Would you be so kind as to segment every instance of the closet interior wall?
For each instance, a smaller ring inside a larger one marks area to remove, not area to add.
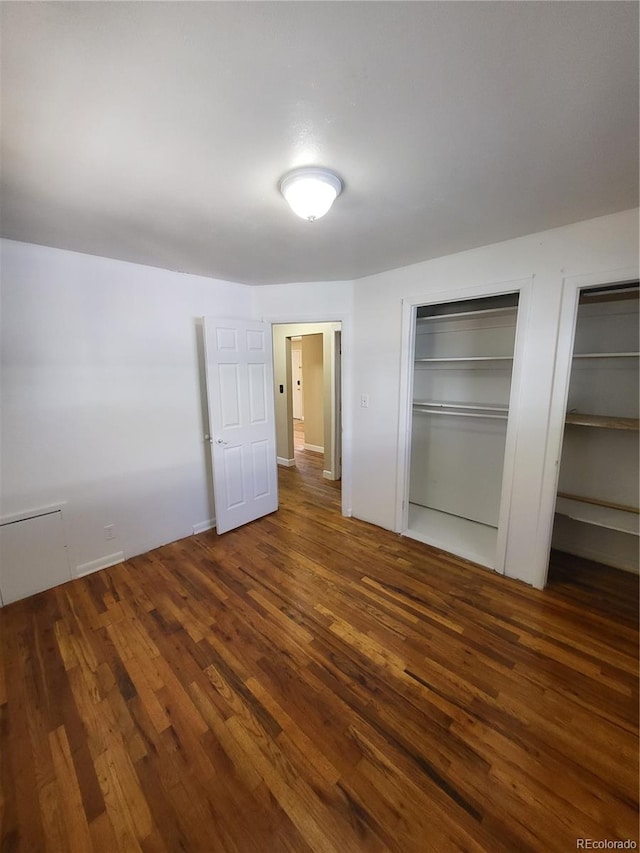
[[[416,316],[408,526],[405,534],[495,569],[496,549],[517,315],[517,294],[504,295],[417,308]]]
[[[581,291],[579,299],[552,543],[553,548],[625,570],[638,572],[638,547],[639,525],[638,503],[639,465],[638,439],[639,395],[639,343],[638,282]]]

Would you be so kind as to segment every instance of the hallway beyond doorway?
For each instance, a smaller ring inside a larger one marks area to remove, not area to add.
[[[297,473],[286,481],[295,501],[309,501],[320,506],[340,512],[341,480],[327,480],[323,475],[323,465],[324,457],[322,453],[305,449],[304,420],[293,420],[295,463],[295,467],[287,470]]]

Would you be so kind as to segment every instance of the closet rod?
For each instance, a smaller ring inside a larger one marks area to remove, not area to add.
[[[573,353],[573,359],[595,359],[618,358],[629,358],[638,357],[640,354],[635,351],[621,351],[617,352],[586,353]]]
[[[474,404],[464,403],[445,402],[426,400],[415,400],[413,404],[416,407],[429,408],[458,409],[462,409],[475,412],[478,411],[489,411],[503,413],[508,413],[508,408],[503,405]]]
[[[440,357],[421,357],[415,358],[415,363],[446,362],[482,362],[505,361],[512,361],[514,356],[460,356],[448,357],[442,356]]]
[[[459,417],[466,417],[488,419],[492,419],[507,420],[507,414],[490,414],[479,412],[478,413],[458,411],[454,410],[450,411],[435,408],[433,409],[414,406],[414,411],[419,414],[425,414],[448,415]]]

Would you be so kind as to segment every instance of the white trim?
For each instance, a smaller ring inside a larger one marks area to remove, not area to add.
[[[616,269],[599,273],[575,275],[563,278],[559,324],[543,474],[537,525],[538,529],[537,542],[541,543],[540,560],[545,562],[544,574],[540,578],[539,588],[546,586],[552,542],[553,528],[563,443],[566,411],[573,358],[573,352],[580,290],[587,288],[638,280],[640,269],[636,266]]]
[[[397,448],[396,476],[396,511],[395,532],[404,533],[408,528],[409,494],[409,473],[411,442],[411,431],[413,404],[413,389],[416,318],[417,305],[425,302],[416,303],[411,299],[404,298],[402,302],[401,345],[401,363],[399,397],[399,428]]]
[[[506,556],[515,472],[515,461],[518,439],[521,432],[523,401],[523,375],[526,347],[531,319],[531,306],[534,275],[512,283],[519,284],[512,372],[507,424],[501,493],[501,499],[498,517],[498,529],[496,545],[495,571],[501,574],[506,574]]]
[[[29,510],[25,510],[0,517],[0,526],[49,514],[62,510],[68,503],[64,501]]]
[[[193,525],[192,530],[193,536],[211,529],[215,528],[216,525],[215,518]]]
[[[285,467],[295,467],[295,459],[289,459],[282,457],[277,456],[276,460],[278,465]]]
[[[323,478],[331,481],[335,481],[336,479],[333,474],[333,472],[329,470],[323,470],[322,474]]]
[[[119,551],[102,557],[92,561],[76,566],[75,577],[79,578],[124,562],[125,559],[123,551]]]
[[[310,451],[321,453],[324,453],[324,447],[322,446],[304,443],[304,449]]]

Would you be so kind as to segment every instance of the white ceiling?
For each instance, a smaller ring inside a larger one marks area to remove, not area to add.
[[[349,279],[638,205],[638,4],[631,2],[299,2],[16,2],[2,3],[2,176],[2,235],[10,238],[247,283]],[[329,166],[343,177],[346,189],[326,218],[311,224],[292,215],[276,188],[283,172],[305,164]]]

